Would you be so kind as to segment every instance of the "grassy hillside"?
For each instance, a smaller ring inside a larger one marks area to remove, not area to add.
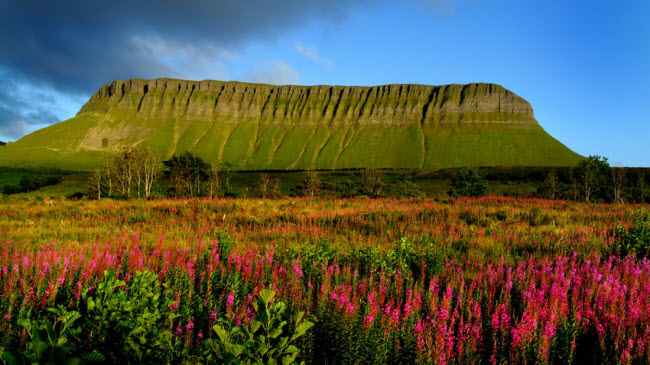
[[[104,153],[128,146],[147,146],[157,151],[162,159],[189,150],[210,161],[227,162],[241,170],[263,170],[340,169],[369,167],[384,168],[439,168],[469,166],[565,166],[575,164],[580,157],[547,133],[538,125],[527,102],[499,85],[482,84],[435,86],[417,85],[390,85],[374,87],[349,87],[327,86],[303,87],[214,82],[210,81],[194,82],[162,79],[158,80],[130,80],[104,86],[93,96],[76,117],[37,131],[15,142],[0,147],[0,166],[46,166],[69,170],[89,170],[96,166]]]

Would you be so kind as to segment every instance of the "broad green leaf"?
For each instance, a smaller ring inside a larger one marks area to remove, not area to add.
[[[297,324],[299,324],[303,318],[305,313],[304,311],[298,311],[294,316],[294,322]]]
[[[88,354],[86,354],[83,358],[84,361],[89,362],[104,362],[105,360],[105,356],[97,351],[95,349],[92,353]]]
[[[16,357],[9,352],[8,351],[4,351],[2,354],[2,358],[6,361],[8,365],[20,365],[20,363]]]
[[[295,354],[299,353],[299,349],[295,346],[293,345],[291,345],[283,352],[291,354]]]
[[[262,299],[264,303],[268,303],[271,302],[276,295],[276,292],[270,289],[265,289],[261,291],[260,291],[259,295],[261,299]]]
[[[42,341],[37,340],[32,342],[33,350],[39,359],[41,359],[48,348],[49,347],[47,343]]]
[[[303,322],[297,326],[294,334],[291,339],[295,339],[305,334],[308,329],[312,327],[314,323],[309,321],[305,321]]]
[[[274,328],[276,329],[272,329],[268,335],[269,338],[276,338],[280,335],[282,334],[282,330],[278,328]]]
[[[96,305],[93,299],[92,298],[88,298],[87,303],[87,307],[89,311],[93,311],[91,310],[95,309]]]
[[[214,324],[213,329],[216,333],[224,345],[228,342],[229,336],[227,332],[219,325],[215,325]]]
[[[290,354],[292,355],[287,355],[282,358],[282,364],[285,365],[289,365],[294,363],[295,359],[297,354]]]
[[[234,356],[238,356],[244,351],[245,347],[241,345],[235,344],[228,344],[224,347],[226,347],[226,351],[234,355]]]
[[[31,321],[28,319],[19,319],[17,322],[17,324],[25,329],[29,332],[31,332],[31,326],[32,328]]]
[[[256,320],[257,319],[252,319],[250,322],[250,328],[252,333],[255,333],[260,327],[262,323]]]

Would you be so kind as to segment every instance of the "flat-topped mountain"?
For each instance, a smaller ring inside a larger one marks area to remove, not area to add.
[[[371,87],[341,86],[279,86],[233,82],[162,79],[148,80],[133,79],[104,85],[95,93],[74,118],[37,131],[11,144],[0,147],[0,164],[54,166],[66,169],[93,169],[104,152],[127,146],[148,146],[158,151],[162,159],[189,150],[211,161],[228,162],[240,169],[325,169],[371,167],[386,168],[430,168],[468,166],[549,166],[574,164],[580,157],[544,131],[535,119],[530,103],[499,85],[479,83],[464,85],[387,85]]]

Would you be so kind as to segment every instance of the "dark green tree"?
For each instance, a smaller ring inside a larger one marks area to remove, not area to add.
[[[210,178],[210,166],[200,157],[187,151],[180,155],[175,155],[162,163],[169,169],[169,181],[171,193],[176,196],[200,196],[202,193],[202,185]]]
[[[610,181],[611,173],[611,168],[606,157],[602,157],[597,155],[593,155],[579,162],[577,168],[577,175],[585,201],[590,201],[598,196],[602,196]]]
[[[466,167],[461,169],[456,176],[451,182],[452,186],[449,195],[453,197],[466,196],[477,197],[489,194],[489,186],[484,173],[482,171]]]
[[[544,198],[553,200],[558,198],[560,194],[560,181],[558,176],[555,170],[551,170],[545,179],[542,186],[538,190],[538,195]]]

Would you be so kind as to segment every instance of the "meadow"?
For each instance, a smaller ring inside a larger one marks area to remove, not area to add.
[[[341,364],[608,363],[641,364],[650,362],[650,261],[646,259],[650,226],[643,205],[594,204],[507,197],[460,198],[362,199],[285,198],[121,200],[77,201],[37,197],[32,199],[0,201],[0,350],[6,363],[276,363]]]

